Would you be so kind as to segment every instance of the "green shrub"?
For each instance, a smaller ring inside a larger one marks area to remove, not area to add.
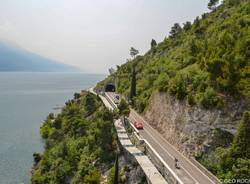
[[[200,100],[201,104],[206,108],[214,107],[218,107],[219,108],[223,106],[224,104],[222,97],[220,97],[214,89],[210,87],[208,87],[203,94],[203,95]]]
[[[250,171],[250,133],[249,135],[250,127],[250,112],[246,111],[243,115],[241,119],[240,124],[238,128],[236,136],[234,138],[232,146],[229,148],[220,148],[222,147],[217,148],[216,152],[217,166],[217,174],[220,178],[225,179],[231,179],[236,178],[243,179],[249,177]]]
[[[87,174],[84,178],[84,183],[89,184],[99,184],[100,182],[101,177],[101,173],[98,171],[94,169],[92,170],[90,170],[88,174],[88,176]]]
[[[31,183],[33,184],[48,183],[67,183],[69,178],[72,177],[72,183],[100,183],[102,165],[106,165],[109,166],[112,162],[117,142],[116,143],[115,133],[113,125],[113,114],[107,110],[97,97],[88,93],[86,93],[78,98],[78,100],[74,100],[63,108],[61,114],[53,118],[53,121],[49,118],[44,122],[41,128],[41,135],[45,141],[45,150],[43,154],[34,153],[34,168],[32,172]],[[61,122],[55,124],[56,121]],[[89,106],[94,104],[94,107]]]
[[[168,87],[169,77],[166,73],[161,73],[158,77],[156,81],[155,82],[156,87],[160,92],[164,92],[164,91],[166,92]]]
[[[139,113],[142,113],[144,110],[146,106],[146,104],[145,100],[141,99],[143,100],[138,100],[136,105],[136,109],[137,109]]]
[[[169,90],[170,94],[175,95],[176,95],[177,99],[182,100],[186,97],[187,93],[187,83],[186,79],[183,74],[177,74],[175,78],[174,78],[170,81],[170,85]]]

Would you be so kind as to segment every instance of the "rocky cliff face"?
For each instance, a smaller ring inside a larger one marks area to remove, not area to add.
[[[214,150],[219,146],[226,146],[230,144],[233,136],[236,132],[239,121],[243,112],[247,109],[249,109],[249,101],[243,100],[235,103],[231,102],[222,110],[215,109],[211,110],[205,109],[201,107],[191,107],[185,102],[181,102],[165,93],[155,93],[152,97],[149,107],[144,115],[150,124],[154,127],[171,143],[187,156],[194,156]]]

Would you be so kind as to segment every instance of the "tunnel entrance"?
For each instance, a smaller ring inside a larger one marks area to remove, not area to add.
[[[106,85],[105,88],[105,92],[115,92],[115,85],[110,83]]]

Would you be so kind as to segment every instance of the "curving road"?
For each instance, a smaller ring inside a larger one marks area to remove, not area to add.
[[[149,143],[157,152],[170,167],[185,184],[214,184],[214,182],[199,169],[192,163],[182,154],[178,151],[164,138],[163,138],[161,134],[153,128],[137,113],[133,110],[132,109],[129,118],[132,122],[136,121],[140,121],[143,122],[144,128],[143,130],[139,130],[140,134],[143,138],[149,142]],[[178,158],[180,165],[180,169],[176,169],[174,166],[174,158]]]
[[[139,131],[140,136],[148,142],[156,151],[169,166],[175,173],[184,184],[215,184],[220,182],[215,182],[213,181],[204,173],[187,158],[182,154],[174,147],[157,131],[147,122],[138,113],[132,109],[131,110],[129,117],[130,121],[135,122],[133,121],[138,121],[143,123],[144,129]],[[176,169],[174,166],[174,158],[177,158],[179,162],[180,168],[181,169]],[[111,99],[114,98],[114,93],[106,93],[107,98],[110,104]],[[114,108],[116,105],[113,103]]]

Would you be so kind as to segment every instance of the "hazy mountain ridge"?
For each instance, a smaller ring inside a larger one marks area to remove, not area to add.
[[[58,62],[28,51],[19,47],[13,45],[9,43],[3,42],[0,41],[0,71],[7,71],[34,72],[72,72],[81,71],[75,67]]]

